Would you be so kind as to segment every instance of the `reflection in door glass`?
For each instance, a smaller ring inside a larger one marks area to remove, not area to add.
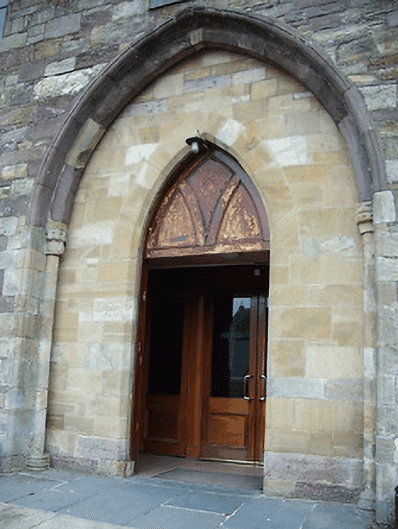
[[[214,307],[213,348],[212,363],[212,387],[211,396],[216,397],[243,398],[244,392],[244,376],[249,372],[250,338],[250,327],[251,297],[234,297],[215,298]]]

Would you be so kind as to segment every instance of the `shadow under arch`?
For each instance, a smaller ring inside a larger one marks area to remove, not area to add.
[[[49,147],[41,165],[33,191],[27,218],[27,224],[45,227],[49,218],[68,224],[81,177],[93,151],[106,130],[126,105],[152,82],[182,60],[202,50],[222,50],[245,55],[278,67],[305,85],[317,98],[330,115],[344,137],[353,162],[358,191],[359,201],[370,201],[373,192],[384,190],[386,182],[380,146],[362,97],[357,88],[351,85],[337,68],[305,39],[292,30],[281,26],[270,19],[260,19],[246,14],[201,7],[191,7],[181,11],[173,18],[128,48],[102,72],[73,107],[57,136]]]

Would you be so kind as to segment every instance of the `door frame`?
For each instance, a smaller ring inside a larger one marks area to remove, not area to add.
[[[146,389],[148,374],[148,367],[145,357],[147,349],[148,331],[147,319],[148,303],[148,281],[150,268],[169,268],[167,259],[160,263],[153,264],[150,260],[142,260],[142,276],[139,301],[136,343],[136,357],[134,375],[130,445],[130,459],[135,462],[135,472],[139,466],[140,454],[143,446],[146,404]],[[200,379],[200,384],[195,385],[196,396],[195,400],[195,416],[201,416],[196,425],[188,423],[188,427],[192,428],[191,435],[192,443],[186,443],[186,457],[198,459],[200,455],[204,453],[204,447],[205,437],[203,433],[207,436],[210,392],[206,395],[203,388],[204,381],[211,379],[211,362],[205,361],[205,352],[212,341],[210,325],[206,333],[203,329],[195,335],[204,342],[196,347],[198,353],[195,357],[196,370],[202,370],[203,375]],[[236,264],[248,265],[251,267],[268,265],[268,289],[269,287],[269,251],[267,257],[268,262],[264,262],[264,252],[258,253],[259,260],[246,260],[244,255],[241,263]],[[172,268],[179,268],[198,267],[202,265],[199,259],[191,259],[179,263],[174,259]],[[205,299],[202,295],[198,314],[192,316],[198,318],[197,324],[204,325]],[[265,413],[259,422],[260,428],[256,434],[261,436],[261,449],[263,453],[265,429]],[[264,354],[258,354],[259,361],[267,362],[267,350],[262,343]],[[264,321],[265,328],[262,335],[267,343],[268,321]],[[210,262],[205,262],[208,267]],[[199,399],[197,393],[201,393]]]

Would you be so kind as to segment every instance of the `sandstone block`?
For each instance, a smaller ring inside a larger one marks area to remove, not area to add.
[[[103,264],[98,267],[98,281],[103,282],[115,283],[122,282],[131,281],[133,272],[130,262],[117,262],[113,264]]]
[[[59,54],[60,50],[60,46],[61,44],[60,39],[53,39],[49,41],[40,42],[35,45],[35,60],[46,59],[44,58],[53,57]]]
[[[274,310],[273,322],[274,328],[274,335],[283,338],[329,338],[331,333],[331,309],[289,308],[278,309],[276,315]]]
[[[77,327],[72,328],[58,327],[56,321],[55,325],[54,336],[54,341],[59,342],[76,342],[78,337],[78,331]]]
[[[21,163],[17,164],[8,166],[4,166],[2,170],[2,179],[5,180],[12,180],[22,178],[26,178],[28,175],[27,171],[28,165],[25,163]]]
[[[292,339],[290,340],[273,340],[270,345],[271,345],[272,354],[269,360],[270,364],[270,371],[272,376],[281,377],[303,377],[305,374],[305,353],[304,340],[296,339]]]
[[[155,99],[159,99],[166,98],[170,96],[177,95],[181,94],[183,90],[184,80],[183,74],[176,74],[171,76],[167,76],[160,79],[152,86]]]
[[[363,374],[363,368],[361,355],[361,351],[358,347],[321,345],[312,345],[308,344],[306,358],[306,376],[310,377],[330,379],[343,379],[362,378]]]
[[[87,342],[86,344],[85,359],[85,365],[88,370],[106,371],[113,370],[122,370],[125,366],[125,349],[123,343],[111,343]]]
[[[306,432],[293,431],[290,429],[283,430],[279,429],[271,429],[267,432],[266,441],[266,449],[272,452],[285,453],[309,453],[309,441],[310,435]]]
[[[294,418],[294,402],[288,398],[278,398],[271,395],[267,400],[267,430],[291,430]]]
[[[120,197],[109,197],[98,200],[95,205],[92,218],[93,220],[104,221],[117,219],[120,215],[123,202],[123,199]]]
[[[361,402],[349,401],[335,401],[318,400],[303,399],[299,400],[295,400],[295,417],[294,428],[301,431],[314,432],[350,432],[359,434],[363,434],[363,405]]]
[[[289,283],[289,267],[285,266],[275,266],[271,268],[271,270],[270,275],[272,284],[284,284]]]
[[[64,421],[66,431],[78,433],[86,435],[91,435],[93,432],[94,420],[90,418],[77,417],[71,416],[65,416]]]
[[[338,345],[343,346],[353,346],[362,347],[364,340],[364,332],[363,323],[359,321],[355,323],[348,322],[338,323],[333,324],[332,329],[332,339],[337,341]]]
[[[320,113],[316,112],[315,113],[301,112],[291,112],[285,116],[286,136],[299,135],[305,134],[307,133],[312,134],[320,130]]]
[[[232,83],[233,85],[249,83],[255,83],[259,81],[263,81],[266,76],[266,68],[255,68],[248,70],[244,71],[235,73],[232,76]]]
[[[304,99],[294,100],[291,94],[287,95],[280,95],[276,94],[278,95],[269,98],[269,103],[268,108],[269,114],[287,114],[292,111],[295,112],[305,111],[309,111],[311,107],[310,99]]]
[[[271,139],[267,142],[270,149],[273,153],[279,166],[283,167],[288,166],[307,165],[307,146],[306,137],[302,135],[294,135],[288,137],[277,139]]]
[[[124,440],[107,439],[96,437],[80,437],[77,441],[76,454],[80,457],[95,459],[120,460],[126,457],[126,444]]]
[[[295,306],[307,306],[307,302],[308,296],[313,287],[309,290],[307,286],[292,284],[287,285],[271,285],[271,305],[282,306],[280,305]],[[290,249],[286,250],[290,253]],[[272,263],[271,265],[271,271],[272,269]]]
[[[234,144],[244,130],[243,125],[238,121],[234,119],[228,118],[223,124],[217,133],[217,139],[226,145],[230,146]]]
[[[308,206],[315,206],[322,202],[324,189],[323,191],[318,184],[314,185],[305,183],[303,184],[299,184],[292,186],[292,193],[294,198],[294,202],[303,207]]]

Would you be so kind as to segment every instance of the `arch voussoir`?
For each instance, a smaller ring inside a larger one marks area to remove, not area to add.
[[[386,181],[377,136],[372,128],[360,94],[323,55],[302,37],[268,19],[259,19],[248,15],[200,7],[186,9],[126,50],[112,63],[104,69],[73,108],[50,148],[40,168],[27,219],[31,225],[44,226],[49,216],[54,220],[69,219],[73,204],[73,198],[82,173],[101,136],[130,101],[170,68],[186,58],[204,49],[220,49],[249,56],[281,68],[307,87],[318,99],[331,116],[344,136],[354,164],[360,201],[370,200],[372,192],[384,189]],[[82,142],[82,136],[87,129],[93,131]]]

